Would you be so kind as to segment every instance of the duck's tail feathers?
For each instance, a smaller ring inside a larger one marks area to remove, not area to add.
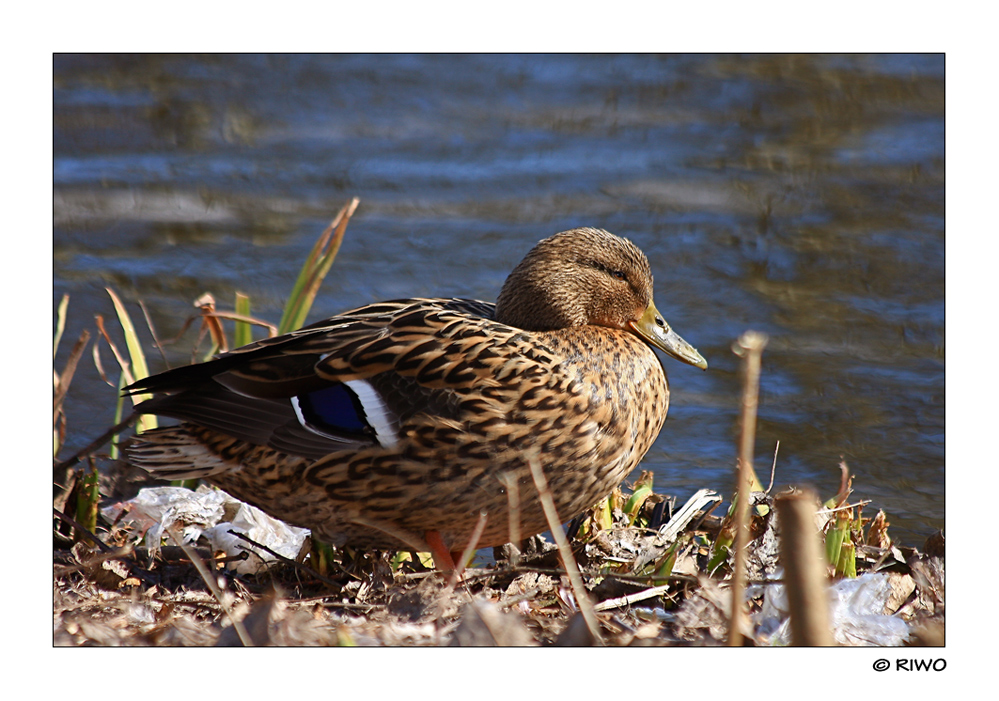
[[[173,480],[200,479],[234,468],[236,464],[213,452],[200,443],[182,426],[174,426],[148,431],[137,437],[126,449],[129,461],[160,479]]]

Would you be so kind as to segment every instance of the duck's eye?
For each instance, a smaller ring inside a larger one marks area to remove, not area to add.
[[[621,280],[627,280],[627,276],[621,271],[613,270],[609,273],[615,278]]]

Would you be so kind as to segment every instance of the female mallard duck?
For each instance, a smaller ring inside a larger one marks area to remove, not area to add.
[[[467,299],[405,299],[364,306],[279,337],[262,340],[224,354],[207,363],[175,369],[135,382],[127,392],[155,394],[136,410],[183,420],[181,425],[147,432],[128,450],[132,462],[169,479],[202,478],[281,519],[311,529],[316,537],[342,547],[431,550],[442,568],[467,545],[484,512],[486,522],[477,546],[497,546],[510,540],[508,485],[517,484],[521,537],[548,530],[527,460],[539,459],[561,518],[568,519],[605,497],[634,469],[658,435],[667,414],[669,392],[666,376],[653,347],[704,370],[707,361],[667,325],[653,304],[651,270],[646,256],[630,241],[601,230],[581,227],[540,241],[510,274],[495,305]]]

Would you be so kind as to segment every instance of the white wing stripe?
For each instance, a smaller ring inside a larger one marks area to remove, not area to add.
[[[357,396],[365,413],[368,424],[374,429],[377,441],[385,448],[395,448],[399,442],[395,422],[390,416],[389,411],[381,397],[366,380],[352,380],[345,383]]]

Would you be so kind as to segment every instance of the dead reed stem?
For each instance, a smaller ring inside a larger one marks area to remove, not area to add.
[[[57,380],[54,392],[53,404],[54,410],[54,423],[61,408],[75,372],[86,345],[88,343],[90,335],[89,331],[84,330],[71,350],[62,373],[55,376]]]
[[[508,522],[510,542],[513,546],[510,560],[512,567],[519,564],[521,542],[520,517],[520,503],[519,486],[514,472],[505,472],[500,476],[500,480],[505,486],[507,491],[508,505]]]
[[[183,536],[179,529],[174,525],[166,530],[172,538],[188,557],[230,621],[244,647],[253,647],[254,643],[241,619],[236,618],[227,602],[214,577],[202,560],[192,547],[184,543]]]
[[[106,443],[115,435],[131,425],[138,419],[140,415],[133,411],[130,415],[114,426],[109,429],[98,438],[65,460],[54,464],[54,474],[64,471],[78,463],[82,457],[88,456]]]
[[[775,505],[780,523],[780,561],[784,569],[784,582],[789,602],[792,644],[796,646],[830,646],[835,643],[830,632],[828,595],[826,589],[826,576],[824,559],[815,525],[816,506],[819,502],[816,494],[808,489],[775,497]]]
[[[761,356],[768,340],[766,335],[748,330],[739,339],[734,349],[735,353],[744,359],[743,388],[740,418],[740,435],[736,487],[736,500],[734,511],[735,532],[734,555],[734,569],[731,588],[732,594],[731,617],[728,642],[729,646],[741,646],[743,625],[748,623],[744,604],[746,569],[746,548],[749,538],[749,494],[753,474],[752,463],[758,403]]]
[[[471,558],[473,553],[477,550],[478,543],[486,526],[488,516],[487,512],[481,511],[476,526],[457,563],[455,563],[455,568],[450,581],[451,586],[455,586],[461,579],[467,564]]]

